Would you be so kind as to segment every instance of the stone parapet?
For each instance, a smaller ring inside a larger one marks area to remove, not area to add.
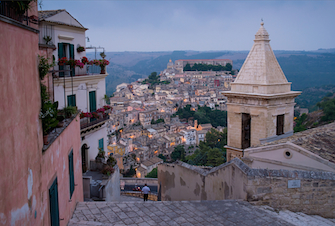
[[[268,205],[274,208],[281,209],[287,209],[291,211],[299,211],[308,214],[316,214],[324,217],[335,218],[335,173],[322,171],[282,170],[252,169],[239,159],[236,158],[231,161],[211,169],[204,169],[181,162],[173,164],[162,164],[158,166],[158,182],[160,186],[161,197],[162,201],[205,200],[242,199],[257,205]]]

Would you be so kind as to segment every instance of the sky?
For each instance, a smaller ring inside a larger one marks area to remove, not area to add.
[[[294,1],[290,0],[285,1],[263,0],[254,1],[248,0],[187,0],[183,1],[175,0],[171,1],[165,0],[150,0],[146,1],[132,0],[42,0],[42,10],[65,9],[85,27],[89,29],[86,34],[90,41],[85,46],[103,46],[107,52],[140,51],[165,51],[184,50],[207,51],[230,50],[250,50],[253,44],[254,36],[258,30],[262,19],[271,39],[270,43],[273,50],[311,50],[335,48],[335,1],[331,0],[326,1],[316,0],[305,1],[299,0]]]

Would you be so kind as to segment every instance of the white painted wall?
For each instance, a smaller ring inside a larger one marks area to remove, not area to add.
[[[74,45],[74,55],[75,59],[79,59],[85,56],[86,56],[86,51],[79,53],[78,53],[76,49],[77,49],[78,45],[86,47],[85,30],[71,27],[67,28],[68,27],[58,26],[54,26],[54,36],[52,41],[56,46],[57,49],[53,51],[53,55],[55,56],[55,60],[58,61],[58,43],[69,43]],[[72,41],[68,39],[59,38],[59,36],[66,36],[73,37]]]
[[[107,135],[106,122],[101,128],[93,133],[86,135],[84,140],[90,148],[88,150],[88,161],[93,160],[94,160],[97,155],[99,151],[98,149],[99,145],[99,141],[102,137],[104,140],[104,150],[107,154]]]
[[[89,75],[83,76],[73,77],[74,83],[73,92],[76,96],[76,105],[80,111],[89,112],[89,92],[94,91],[96,92],[96,97],[97,109],[102,108],[105,104],[104,96],[106,91],[105,84],[105,77],[101,77],[100,75]],[[59,78],[60,83],[55,83],[54,87],[55,97],[55,101],[59,101],[59,110],[67,106],[67,96],[72,94],[72,86],[70,81],[66,81],[65,88],[66,86],[65,93],[65,103],[64,100],[64,86],[62,82],[62,78]],[[95,76],[97,79],[92,80]],[[77,81],[80,79],[80,82]],[[84,79],[87,78],[87,80]]]

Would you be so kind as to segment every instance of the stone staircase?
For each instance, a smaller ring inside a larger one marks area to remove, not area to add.
[[[316,215],[309,215],[299,212],[292,212],[288,210],[278,211],[277,211],[272,208],[268,206],[258,206],[258,208],[263,210],[270,214],[286,221],[294,225],[299,226],[335,226],[335,219],[329,219]]]
[[[245,201],[235,200],[199,201],[153,201],[149,202],[137,201],[135,197],[131,197],[131,201],[127,200],[110,202],[82,202],[78,203],[68,226],[78,226],[82,225],[93,226],[102,226],[131,225],[135,226],[156,225],[176,225],[191,226],[196,225],[200,226],[207,225],[205,226],[213,225],[217,226],[222,225],[228,225],[269,226],[301,226],[324,226],[335,225],[335,219],[326,219],[319,216],[311,216],[301,213],[295,213],[286,210],[277,212],[270,207],[264,206],[255,206]]]

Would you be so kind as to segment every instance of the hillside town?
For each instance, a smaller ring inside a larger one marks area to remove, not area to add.
[[[209,59],[207,60],[177,60],[174,65],[170,60],[166,68],[158,75],[154,73],[148,77],[162,84],[153,85],[143,79],[129,84],[124,83],[117,86],[116,91],[109,100],[112,110],[107,126],[109,142],[107,154],[112,155],[118,159],[120,169],[127,170],[131,167],[129,164],[122,165],[122,157],[132,154],[138,163],[134,167],[141,164],[141,167],[137,169],[142,177],[149,173],[141,163],[150,159],[161,154],[168,158],[176,145],[185,145],[186,147],[199,145],[199,141],[204,141],[205,134],[212,128],[212,124],[200,124],[195,120],[180,120],[176,113],[178,109],[190,105],[193,111],[197,110],[198,106],[202,107],[206,106],[212,109],[226,110],[226,98],[221,92],[230,90],[230,86],[236,76],[231,75],[231,71],[183,71],[183,67],[189,63],[193,66],[194,63],[211,65],[221,65],[232,64],[232,61],[227,59],[221,60]],[[222,131],[224,129],[219,126],[218,130]]]

